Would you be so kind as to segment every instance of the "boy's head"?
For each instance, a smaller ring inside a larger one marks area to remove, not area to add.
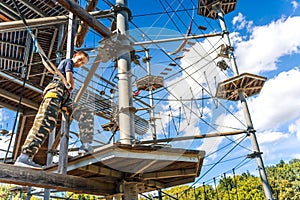
[[[74,63],[74,67],[81,67],[86,64],[87,64],[89,60],[89,56],[86,52],[82,51],[80,51],[74,54],[72,59]]]

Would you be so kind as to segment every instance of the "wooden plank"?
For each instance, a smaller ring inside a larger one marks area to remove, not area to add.
[[[189,176],[196,177],[197,173],[195,169],[181,169],[177,170],[166,171],[158,172],[151,172],[145,173],[141,175],[141,178],[145,180],[161,179],[172,178],[177,177],[175,178],[182,177],[187,177]]]
[[[20,98],[20,96],[3,89],[0,88],[0,96],[15,102],[18,103]],[[22,100],[21,104],[28,107],[32,109],[38,110],[39,106],[39,104],[29,99],[23,97]]]
[[[85,22],[97,32],[104,37],[108,37],[111,35],[111,31],[101,23],[94,17],[91,15],[81,7],[75,2],[71,0],[57,0],[63,7],[70,11],[83,21]]]
[[[6,22],[12,21],[11,20],[7,18],[7,17],[2,14],[0,14],[0,19]]]
[[[87,165],[87,166],[79,168],[79,169],[84,171],[93,173],[101,175],[110,176],[108,177],[120,178],[118,179],[122,178],[123,174],[123,173],[116,170],[110,169],[103,167],[95,165]]]
[[[110,195],[116,193],[115,188],[116,188],[114,184],[106,182],[101,182],[85,178],[48,172],[42,170],[38,170],[16,166],[0,163],[0,182],[21,185],[38,187],[42,188],[55,189],[61,191],[68,191],[70,192],[81,193],[99,195]]]
[[[77,33],[74,40],[74,45],[79,48],[80,47],[81,47],[84,42],[84,39],[88,31],[88,27],[87,23],[84,22],[79,25]],[[85,10],[88,12],[90,12],[94,10],[95,9],[98,2],[98,0],[90,0],[87,5]]]

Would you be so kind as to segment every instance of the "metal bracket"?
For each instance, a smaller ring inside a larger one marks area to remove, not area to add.
[[[121,43],[119,38],[123,36],[121,35],[117,34],[107,39],[102,40],[99,42],[101,45],[98,49],[99,53],[101,54],[101,58],[100,58],[102,62],[107,62],[112,59],[112,60],[116,60],[116,58],[120,56],[126,52],[129,52],[133,50],[133,47],[130,45],[125,45]]]
[[[113,8],[116,13],[122,11],[126,11],[128,15],[128,19],[131,20],[132,18],[132,14],[131,10],[127,7],[118,5],[114,6]]]
[[[246,154],[248,155],[245,157],[250,158],[252,159],[257,157],[263,154],[263,152],[254,152],[251,154]]]

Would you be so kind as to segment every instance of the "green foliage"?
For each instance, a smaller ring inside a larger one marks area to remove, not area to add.
[[[300,200],[300,160],[298,159],[294,159],[289,162],[290,163],[285,163],[284,161],[280,161],[280,163],[273,166],[267,168],[268,179],[270,183],[272,189],[273,197],[276,199]]]
[[[247,172],[240,175],[230,176],[226,176],[226,174],[219,180],[216,189],[213,185],[208,185],[196,187],[191,187],[186,185],[173,187],[169,189],[163,190],[163,192],[180,200],[231,200],[235,199],[252,200],[264,200],[265,198],[264,191],[261,182],[260,178],[250,174],[251,173]],[[266,170],[268,177],[269,182],[272,189],[273,198],[277,200],[300,200],[300,159],[294,159],[287,163],[282,161],[274,166],[267,167]],[[163,195],[163,200],[168,200],[174,198],[170,198],[166,195]],[[150,199],[158,199],[151,196],[149,196]],[[144,198],[140,198],[140,200],[147,200]]]
[[[66,197],[71,197],[72,199],[83,200],[97,200],[97,197],[93,195],[85,194],[77,194],[69,192],[68,191]]]

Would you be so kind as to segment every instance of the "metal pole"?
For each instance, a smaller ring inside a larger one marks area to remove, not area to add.
[[[123,53],[123,54],[119,56],[117,61],[118,69],[118,74],[119,82],[118,80],[119,100],[119,120],[120,136],[120,140],[121,144],[131,145],[135,139],[134,134],[134,112],[132,95],[131,72],[131,61],[129,49]],[[121,45],[127,46],[131,45],[127,37],[121,37],[126,36],[128,29],[128,10],[127,6],[128,4],[127,0],[116,0],[116,6],[119,7],[117,14],[116,26],[119,32],[120,40]],[[134,183],[124,183],[124,195],[121,199],[128,200],[138,200],[138,196],[137,183],[133,182]]]
[[[211,34],[206,34],[196,35],[180,37],[175,38],[171,38],[155,40],[147,41],[137,42],[133,43],[133,46],[144,46],[144,45],[160,43],[172,42],[184,40],[188,40],[204,38],[220,36],[222,36],[222,33],[213,33]]]
[[[134,139],[135,139],[134,134],[134,112],[132,96],[131,72],[131,60],[129,50],[128,50],[118,57],[117,65],[118,63],[118,74],[119,82],[118,86],[119,94],[119,120],[120,136],[120,140],[121,144],[126,144],[131,145]],[[121,45],[128,46],[130,45],[129,40],[125,37],[121,36],[127,34],[128,26],[127,0],[116,0],[116,6],[120,8],[117,14],[117,28],[119,32]]]
[[[150,103],[149,101],[150,107],[150,123],[152,130],[152,134],[153,140],[155,140],[157,139],[156,132],[156,128],[154,112],[154,104],[153,95],[152,86],[150,86],[149,91],[149,95]],[[146,63],[148,75],[149,76],[151,75],[150,62],[149,49],[147,49],[145,50],[146,58]]]
[[[272,195],[271,188],[268,181],[261,154],[257,140],[254,129],[253,125],[246,100],[244,95],[242,91],[240,89],[239,94],[239,96],[241,103],[248,130],[250,137],[251,142],[254,153],[255,156],[256,154],[256,159],[260,176],[264,190],[265,195],[267,200],[273,200]],[[225,37],[224,38],[228,44],[230,47],[231,45],[229,37],[229,33],[228,33],[223,13],[219,5],[216,5],[216,9],[218,13],[218,16],[221,27]],[[230,59],[234,76],[238,76],[239,74],[236,62],[233,51],[229,51],[229,59]]]
[[[65,174],[67,173],[68,153],[69,132],[69,127],[70,119],[69,114],[64,111],[62,113],[61,132],[60,145],[59,156],[59,160],[58,173]],[[67,49],[66,58],[72,58],[74,50],[75,27],[75,17],[74,15],[71,11],[69,14],[68,32],[67,45]]]
[[[47,166],[51,164],[53,159],[53,155],[51,151],[50,153],[50,151],[55,139],[55,130],[57,129],[54,129],[50,134],[48,138],[48,147],[47,160],[46,164]],[[44,189],[44,200],[49,200],[50,198],[50,189]]]
[[[70,114],[65,111],[62,112],[61,132],[60,144],[59,155],[59,160],[58,173],[63,174],[67,174],[68,155],[68,151],[69,133],[69,124],[70,120],[69,115]]]
[[[26,200],[30,200],[32,196],[32,192],[31,194],[32,190],[32,188],[33,187],[29,186],[27,188],[27,193]]]
[[[64,38],[65,38],[64,35],[64,26],[65,28],[64,24],[60,24],[62,25],[59,25],[58,30],[59,30],[57,42],[58,42],[56,54],[56,64],[59,65],[59,62],[60,64],[62,58],[62,54],[61,49],[62,51],[62,46],[63,46],[65,41]]]
[[[53,152],[50,151],[55,140],[55,136],[56,128],[54,128],[54,130],[49,134],[48,141],[48,149],[47,158],[46,165],[48,166],[52,164],[53,158]],[[49,200],[50,198],[50,189],[44,189],[44,199],[42,200]]]
[[[74,45],[75,31],[75,27],[76,23],[75,18],[76,18],[72,12],[69,12],[68,29],[67,46],[66,58],[72,58],[74,51]]]
[[[161,189],[158,189],[158,200],[162,200],[162,193]]]

